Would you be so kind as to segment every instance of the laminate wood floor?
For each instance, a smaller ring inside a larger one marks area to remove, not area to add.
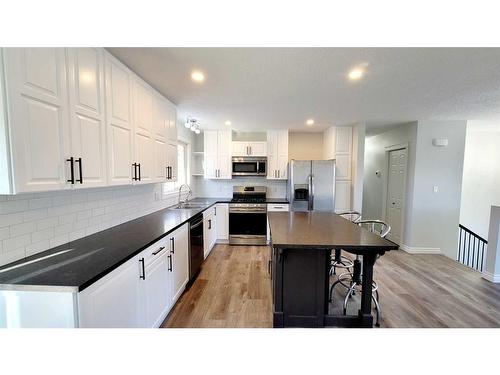
[[[375,266],[375,278],[379,284],[380,300],[382,307],[381,327],[500,327],[500,284],[494,284],[482,279],[479,273],[441,255],[411,255],[401,251],[390,251],[379,259]],[[183,295],[163,324],[162,327],[272,327],[271,287],[267,267],[269,256],[269,248],[258,246],[241,246],[217,245],[205,262],[199,275],[193,284]],[[341,310],[344,290],[335,288],[334,301],[330,306],[330,312],[337,313]],[[349,303],[348,313],[356,314],[359,307],[359,300],[356,295]]]

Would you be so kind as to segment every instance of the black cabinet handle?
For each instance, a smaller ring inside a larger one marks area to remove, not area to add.
[[[79,179],[75,181],[78,182],[83,185],[83,180],[82,163],[82,159],[81,157],[77,159],[74,162],[79,164]]]
[[[270,276],[271,272],[271,266],[272,262],[270,259],[268,262],[268,273]]]
[[[139,174],[138,180],[141,181],[141,165],[139,162],[138,166]]]
[[[152,255],[156,255],[162,251],[162,250],[166,248],[162,246],[163,247],[161,247],[156,251],[152,253]]]
[[[175,240],[172,236],[172,238],[170,238],[171,244],[171,254],[175,254]]]
[[[169,261],[168,270],[169,271],[171,272],[172,270],[172,256],[170,253],[168,256]]]
[[[65,160],[69,162],[70,162],[70,179],[66,181],[69,182],[72,184],[76,183],[75,182],[74,171],[74,158],[72,157],[69,158]]]
[[[142,269],[142,275],[140,275],[140,279],[145,280],[145,271],[144,258],[142,258],[138,261],[141,263]]]
[[[132,180],[137,181],[137,164],[135,163],[133,163],[132,166],[134,170],[134,177],[133,175]]]
[[[208,222],[208,229],[211,229],[211,219],[209,219]]]
[[[167,178],[172,179],[172,167],[170,166],[168,167],[169,171],[169,177]]]

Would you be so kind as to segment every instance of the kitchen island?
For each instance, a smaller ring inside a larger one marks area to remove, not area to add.
[[[273,294],[273,327],[322,327],[329,326],[352,327],[373,327],[371,308],[373,269],[376,259],[387,251],[398,249],[397,245],[333,213],[317,212],[272,212],[268,213],[271,235],[271,255],[270,266]],[[361,306],[357,316],[334,316],[328,314],[330,251],[340,249],[363,257],[363,271]]]

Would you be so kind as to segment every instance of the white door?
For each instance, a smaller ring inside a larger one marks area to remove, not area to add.
[[[399,149],[401,150],[390,151],[389,154],[388,182],[387,193],[386,220],[391,227],[391,231],[387,238],[401,245],[402,225],[402,215],[404,207],[404,193],[406,177],[407,153],[407,149]]]
[[[217,167],[219,172],[218,178],[223,179],[232,179],[232,159],[231,152],[232,154],[231,135],[231,130],[223,131],[218,131],[217,151],[218,155],[217,160]]]
[[[277,145],[278,135],[278,131],[268,131],[267,134],[267,179],[277,179],[277,169],[278,171],[277,164],[277,151],[278,143]]]
[[[249,155],[249,151],[248,144],[245,142],[232,142],[232,155],[235,156],[247,156]]]
[[[140,327],[143,323],[142,313],[140,301],[140,273],[139,258],[135,257],[107,275],[78,294],[79,322],[79,327],[90,328],[129,328]]]
[[[175,143],[176,143],[178,139],[177,132],[177,114],[175,105],[173,104],[169,101],[165,99],[167,104],[166,103],[167,107],[168,128],[167,137],[170,142]]]
[[[105,78],[106,82],[106,114],[108,169],[108,183],[112,185],[132,184],[132,163],[134,163],[133,145],[134,133],[133,135],[131,88],[131,73],[126,67],[111,56],[106,53],[106,74]]]
[[[9,117],[11,137],[14,182],[15,193],[63,189],[70,186],[65,182],[69,177],[69,165],[66,161],[69,156],[69,121],[66,73],[66,54],[64,48],[5,48],[6,85],[8,92]]]
[[[204,132],[204,177],[212,179],[216,178],[218,176],[217,165],[217,158],[218,136],[218,132],[216,131],[208,130]]]
[[[75,159],[75,169],[76,179],[80,180],[80,173],[83,181],[76,182],[74,187],[93,187],[106,185],[106,146],[105,109],[104,66],[102,50],[97,48],[69,48],[68,53],[68,80],[71,123],[71,154]]]
[[[159,327],[166,316],[171,306],[171,294],[170,280],[168,268],[168,250],[163,250],[161,254],[157,255],[145,268],[144,283],[143,287],[144,295],[146,328]]]
[[[170,238],[170,247],[169,251],[171,256],[172,288],[172,304],[175,303],[182,293],[186,284],[187,284],[189,277],[189,265],[188,242],[188,225],[186,224],[174,232]]]
[[[152,182],[153,178],[152,179],[155,164],[154,149],[155,146],[153,138],[149,135],[146,135],[142,133],[136,133],[135,140],[135,160],[138,165],[137,172],[137,178],[136,183],[148,183]]]

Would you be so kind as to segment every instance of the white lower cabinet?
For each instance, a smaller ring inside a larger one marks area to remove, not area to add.
[[[203,234],[204,238],[204,258],[206,259],[210,253],[217,239],[217,229],[216,208],[212,206],[211,208],[203,212],[203,220],[204,230]]]
[[[289,204],[287,203],[277,203],[273,204],[267,204],[267,211],[270,212],[288,212],[289,210]],[[269,243],[270,239],[270,233],[269,220],[267,220],[267,240]]]
[[[226,242],[229,240],[229,205],[226,203],[220,203],[216,205],[216,223],[217,241]]]
[[[114,328],[157,327],[162,323],[170,310],[184,290],[189,278],[188,223],[184,225],[154,244],[78,294],[79,326],[87,328]]]

